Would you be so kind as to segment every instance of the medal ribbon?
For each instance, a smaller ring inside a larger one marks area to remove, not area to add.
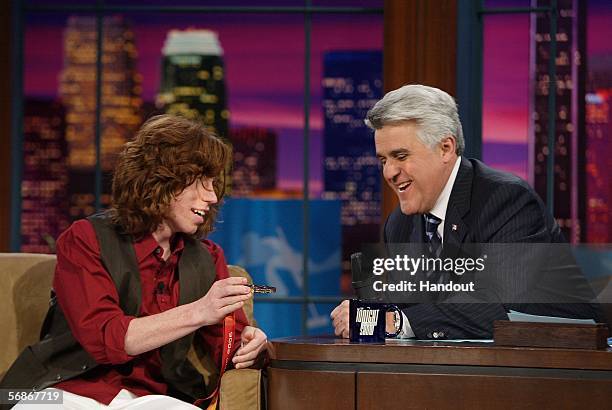
[[[235,335],[235,319],[233,311],[232,313],[226,316],[223,321],[223,347],[221,365],[216,388],[209,396],[203,399],[199,399],[194,402],[194,405],[198,407],[205,401],[212,399],[212,400],[206,410],[214,410],[217,408],[221,379],[224,373],[227,368],[234,343]]]

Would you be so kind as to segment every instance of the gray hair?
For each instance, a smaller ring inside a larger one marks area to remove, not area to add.
[[[386,125],[399,123],[407,121],[415,121],[418,127],[417,136],[424,144],[432,148],[449,135],[454,135],[456,142],[456,154],[461,156],[465,147],[461,123],[459,117],[455,100],[447,93],[437,88],[414,84],[405,86],[389,92],[380,100],[374,106],[367,114],[365,121],[366,125],[374,130],[380,129]]]

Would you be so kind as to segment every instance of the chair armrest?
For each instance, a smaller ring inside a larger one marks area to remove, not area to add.
[[[225,372],[221,380],[219,398],[219,410],[258,410],[262,409],[263,398],[262,371],[255,369],[232,369]],[[231,276],[236,277],[246,277],[249,283],[253,283],[252,279],[246,270],[239,266],[233,265],[228,265],[228,269]],[[257,326],[253,312],[253,299],[251,298],[245,302],[243,309],[248,320],[253,326]]]
[[[225,372],[221,380],[219,410],[258,410],[262,409],[262,394],[263,390],[262,381],[262,370],[248,369],[233,369]]]

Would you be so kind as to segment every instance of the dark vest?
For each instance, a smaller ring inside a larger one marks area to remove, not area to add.
[[[30,388],[41,390],[63,381],[77,377],[100,366],[108,366],[98,364],[73,337],[63,313],[52,292],[50,307],[41,329],[41,340],[36,344],[26,347],[7,372],[0,385],[1,388]],[[120,234],[103,215],[95,215],[88,218],[94,227],[100,247],[102,263],[111,276],[117,288],[121,307],[126,315],[139,316],[142,297],[140,276],[131,236]],[[170,389],[169,394],[181,399],[189,401],[206,396],[206,388],[202,376],[186,358],[193,341],[194,332],[160,348],[161,372]],[[198,240],[185,236],[184,241],[185,246],[178,264],[179,278],[179,305],[188,304],[204,296],[213,284],[216,274],[211,255]],[[130,371],[130,362],[118,366]]]

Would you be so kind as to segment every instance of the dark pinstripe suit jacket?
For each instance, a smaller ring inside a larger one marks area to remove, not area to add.
[[[476,160],[463,158],[451,193],[445,218],[443,257],[458,256],[465,244],[506,243],[561,243],[565,241],[556,222],[546,209],[542,201],[527,183],[514,175],[495,170]],[[510,303],[418,303],[403,309],[417,338],[492,338],[493,320],[507,319],[506,312],[511,309],[536,314],[603,320],[598,306],[588,303],[563,303],[510,305]],[[423,242],[423,215],[403,215],[398,207],[389,215],[384,228],[384,239],[386,243]],[[522,268],[529,268],[529,261],[524,261],[525,266],[521,267],[521,255],[511,255],[507,261],[515,272]],[[589,289],[579,269],[572,271],[572,286]],[[522,278],[505,287],[523,286],[527,280]]]

